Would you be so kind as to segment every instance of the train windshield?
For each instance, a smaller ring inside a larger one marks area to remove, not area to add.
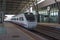
[[[31,22],[31,21],[35,21],[35,15],[34,17],[33,13],[27,14],[29,13],[25,13],[25,16],[27,20]]]

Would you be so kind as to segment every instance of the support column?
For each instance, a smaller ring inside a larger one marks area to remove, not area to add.
[[[58,22],[60,25],[60,3],[58,3],[58,11],[59,9],[58,14]]]
[[[2,4],[2,8],[1,12],[2,16],[2,22],[3,24],[4,20],[6,9],[6,0],[3,0]]]
[[[60,2],[57,2],[57,0],[55,0],[56,3],[59,11],[58,12],[58,22],[60,25]]]
[[[36,1],[37,6],[36,4],[36,10],[37,18],[37,22],[40,22],[40,17],[39,13],[38,8],[37,0]]]
[[[0,23],[3,23],[3,11],[0,11]]]
[[[58,17],[58,22],[60,25],[60,10],[59,8]]]
[[[49,6],[47,7],[48,17],[48,22],[50,22],[50,13],[51,7]]]

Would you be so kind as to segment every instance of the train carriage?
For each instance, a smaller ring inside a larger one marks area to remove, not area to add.
[[[14,19],[14,20],[11,20],[13,22],[18,24],[26,28],[31,29],[35,28],[37,26],[37,19],[36,19],[36,16],[33,13],[24,13],[24,14],[20,14],[15,17],[11,19]],[[14,18],[15,18],[15,19]]]

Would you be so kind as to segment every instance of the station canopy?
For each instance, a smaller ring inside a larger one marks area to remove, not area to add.
[[[16,14],[24,9],[24,7],[27,7],[27,4],[34,2],[34,0],[0,0],[0,12],[1,10],[5,11],[6,14]]]

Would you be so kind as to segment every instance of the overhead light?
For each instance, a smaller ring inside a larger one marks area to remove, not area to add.
[[[34,4],[36,5],[40,3],[45,1],[46,0],[41,0],[36,3]]]
[[[4,15],[7,17],[3,20],[9,20],[14,16],[16,15]]]
[[[31,13],[32,11],[32,6],[30,9]]]

